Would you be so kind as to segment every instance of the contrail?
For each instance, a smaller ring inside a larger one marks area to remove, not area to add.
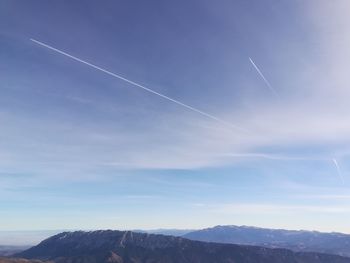
[[[218,122],[225,125],[240,131],[248,132],[250,132],[245,129],[238,126],[232,124],[213,115],[212,115],[186,104],[167,96],[157,92],[140,84],[119,75],[102,68],[65,52],[44,43],[34,39],[29,39],[33,42],[34,42],[39,45],[54,51],[70,58],[98,70],[103,72],[114,77],[124,81],[132,85],[140,88],[148,92],[159,96],[165,99],[177,104],[202,115]]]
[[[344,182],[344,177],[343,177],[338,164],[337,160],[334,158],[332,160],[337,170],[338,175],[342,182],[343,184]]]
[[[277,96],[279,96],[277,92],[276,91],[265,77],[263,74],[251,58],[249,56],[249,59],[251,63],[261,77],[270,90]]]

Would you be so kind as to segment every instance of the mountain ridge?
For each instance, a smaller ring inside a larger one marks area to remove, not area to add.
[[[269,248],[283,248],[301,252],[314,252],[331,254],[350,257],[350,235],[336,232],[326,233],[317,231],[297,230],[273,229],[246,226],[226,225],[219,225],[214,227],[201,230],[197,230],[186,234],[183,237],[193,240],[199,241],[232,244],[251,245],[268,247]]]
[[[15,256],[31,259],[36,259],[45,261],[49,260],[59,263],[174,263],[232,263],[236,262],[243,263],[278,263],[282,262],[287,263],[350,263],[350,258],[316,253],[293,252],[285,249],[272,249],[261,247],[226,244],[209,243],[191,240],[179,237],[141,233],[135,233],[131,231],[123,231],[101,230],[86,232],[82,231],[70,232],[64,232],[47,239],[37,245]]]

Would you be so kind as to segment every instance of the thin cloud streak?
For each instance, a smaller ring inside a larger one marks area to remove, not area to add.
[[[336,159],[334,157],[332,160],[336,168],[337,172],[338,175],[342,182],[343,183],[345,183],[344,178],[340,170],[339,165]]]
[[[302,195],[298,196],[298,198],[305,199],[313,199],[326,200],[330,200],[335,201],[333,200],[340,201],[346,201],[350,200],[350,195],[348,194],[320,194],[318,195]]]
[[[272,86],[269,82],[265,77],[261,71],[252,59],[249,56],[249,59],[251,63],[261,77],[270,90],[277,96],[279,96],[277,92]]]
[[[213,115],[207,113],[191,106],[169,97],[153,90],[133,81],[119,75],[102,68],[86,61],[76,57],[58,49],[44,43],[40,41],[33,39],[29,39],[33,42],[41,46],[49,49],[68,57],[79,62],[89,66],[93,68],[103,72],[114,77],[124,81],[132,85],[140,88],[150,93],[154,94],[172,102],[186,108],[190,110],[198,113],[202,115],[218,122],[224,125],[234,129],[246,132],[248,132],[247,130],[241,127],[232,124]]]
[[[285,215],[299,213],[308,213],[312,214],[316,213],[333,214],[345,214],[350,213],[350,207],[346,205],[331,206],[311,205],[287,205],[275,204],[253,203],[235,203],[229,204],[210,205],[206,208],[210,211],[214,213],[227,214],[246,214],[250,215],[257,214],[262,215],[266,214],[281,215]]]
[[[310,157],[298,156],[294,156],[280,155],[274,154],[256,153],[230,153],[223,155],[228,157],[245,158],[259,158],[273,160],[289,160],[294,161],[292,160],[299,161],[324,161],[328,159],[324,158]]]

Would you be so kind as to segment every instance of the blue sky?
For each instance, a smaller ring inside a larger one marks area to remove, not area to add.
[[[339,0],[331,4],[325,0],[297,1],[254,0],[218,1],[79,1],[5,1],[0,2],[0,230],[72,229],[199,228],[220,224],[252,225],[266,227],[349,232],[348,223],[350,217],[349,192],[350,145],[349,98],[350,19],[347,14],[350,4],[347,0]],[[38,40],[124,77],[246,130],[238,130],[206,117],[34,43],[30,39]],[[248,58],[253,60],[275,92],[269,88]]]

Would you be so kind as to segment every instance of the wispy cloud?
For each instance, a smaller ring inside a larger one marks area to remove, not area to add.
[[[350,200],[350,195],[346,194],[310,194],[306,195],[302,195],[298,196],[299,198],[306,199],[315,199],[326,200],[335,201],[333,200],[342,201],[346,201]]]
[[[261,214],[273,214],[284,215],[302,213],[308,213],[315,214],[313,213],[330,214],[346,214],[350,213],[350,206],[341,206],[321,205],[317,206],[313,205],[283,205],[275,204],[253,203],[235,203],[231,204],[225,204],[211,205],[207,208],[215,213],[230,214]]]
[[[299,161],[325,161],[329,159],[325,158],[322,158],[317,156],[313,157],[314,156],[292,155],[274,154],[254,152],[252,153],[231,153],[223,154],[223,156],[231,157],[236,158],[260,159],[276,160]]]

